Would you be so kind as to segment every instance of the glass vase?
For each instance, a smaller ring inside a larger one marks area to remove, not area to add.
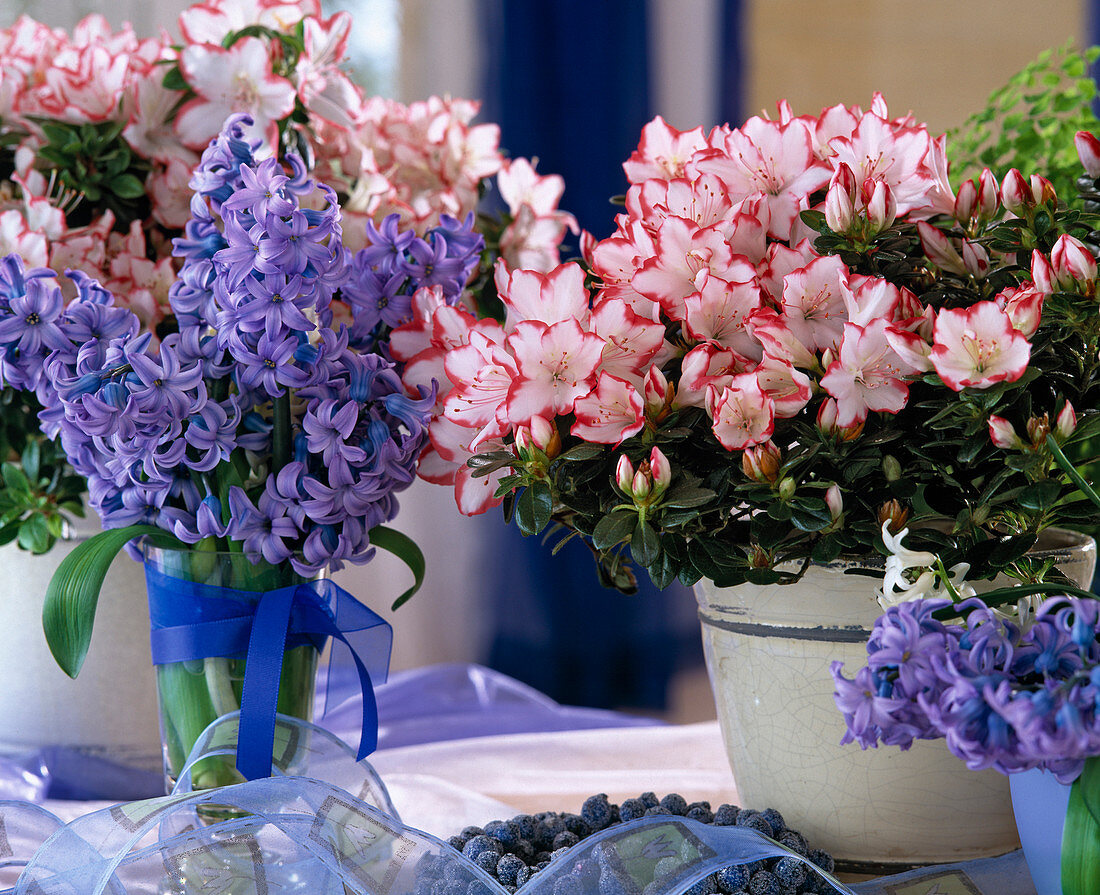
[[[152,589],[151,572],[180,581],[179,592],[160,596],[173,602],[170,611],[176,625],[182,617],[192,624],[240,614],[242,605],[253,611],[264,592],[323,578],[325,571],[303,578],[286,563],[273,565],[238,552],[222,552],[191,549],[168,549],[146,545],[143,549],[147,580]],[[231,655],[215,655],[155,665],[166,790],[171,792],[199,735],[217,718],[240,709],[246,667],[245,651]],[[319,653],[314,644],[289,641],[283,657],[276,711],[311,722],[316,673]],[[235,769],[233,757],[206,757],[190,770],[193,790],[239,783],[245,778]],[[154,628],[165,617],[163,609],[158,612],[151,597],[150,612]],[[190,592],[187,583],[203,585],[201,596]],[[207,601],[233,601],[217,606]],[[165,578],[159,578],[160,589],[165,590]]]

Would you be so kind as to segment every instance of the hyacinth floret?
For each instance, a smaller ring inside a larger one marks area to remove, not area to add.
[[[972,769],[993,768],[1005,774],[1045,767],[1066,783],[1079,774],[1087,757],[1100,754],[1100,613],[1095,601],[1059,596],[1042,602],[1030,627],[1017,626],[975,596],[956,607],[965,618],[961,623],[940,623],[932,615],[950,604],[944,600],[917,600],[895,606],[878,618],[867,647],[867,664],[850,679],[844,676],[841,663],[832,663],[836,702],[848,725],[843,742],[858,742],[864,749],[882,744],[907,748],[914,738],[944,738],[949,749]],[[940,636],[915,636],[917,631],[938,632]],[[920,669],[920,674],[906,673],[906,669]]]
[[[426,232],[422,239],[410,231],[401,231],[399,214],[391,214],[377,227],[367,225],[368,244],[353,256],[349,277],[341,291],[342,298],[351,307],[353,316],[352,335],[353,345],[369,345],[375,337],[411,320],[412,297],[421,288],[440,287],[446,303],[452,306],[458,302],[464,288],[478,266],[484,245],[483,237],[474,230],[473,214],[461,221],[443,214],[440,224]]]

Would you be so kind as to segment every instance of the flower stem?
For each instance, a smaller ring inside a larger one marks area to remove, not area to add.
[[[1052,433],[1046,438],[1046,444],[1058,464],[1071,480],[1094,505],[1100,508],[1100,497],[1084,479],[1074,465],[1065,455],[1057,444]]]
[[[204,673],[210,697],[216,716],[220,717],[230,712],[238,710],[240,706],[236,698],[230,681],[228,659],[224,657],[208,657],[203,659]]]
[[[289,461],[292,455],[290,394],[288,388],[283,394],[273,400],[272,462],[272,476],[276,475]]]

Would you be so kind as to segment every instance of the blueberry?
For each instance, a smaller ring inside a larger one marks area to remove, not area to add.
[[[726,826],[735,824],[740,810],[738,806],[723,803],[714,813],[713,825]]]
[[[640,799],[627,799],[622,802],[619,808],[620,818],[622,822],[628,822],[644,815],[650,806]]]
[[[600,830],[612,824],[612,807],[608,800],[607,794],[603,793],[588,798],[584,803],[581,809],[581,816],[593,830]]]
[[[550,862],[551,856],[549,851],[545,850],[540,850],[535,855],[533,859],[537,868],[540,869]]]
[[[533,859],[536,851],[533,845],[527,839],[520,839],[510,851],[521,859],[526,863],[530,863]]]
[[[786,857],[779,859],[775,864],[772,871],[784,887],[797,889],[806,881],[807,870],[804,864],[796,858]]]
[[[575,835],[579,838],[583,838],[591,834],[594,831],[587,821],[580,815],[570,813],[566,813],[561,816],[567,831]]]
[[[717,885],[714,874],[711,874],[684,891],[684,895],[714,895],[717,891]]]
[[[467,840],[463,837],[459,835],[455,835],[447,838],[447,843],[456,850],[462,852]]]
[[[775,808],[767,808],[761,814],[771,827],[773,832],[770,835],[774,838],[778,838],[786,829],[786,824],[781,814]]]
[[[484,829],[477,826],[468,826],[461,830],[459,835],[468,840],[476,836],[484,834]]]
[[[536,827],[536,821],[534,817],[528,814],[520,814],[512,818],[512,822],[518,826],[521,838],[530,840],[534,835]]]
[[[502,884],[509,885],[517,885],[517,877],[520,869],[526,867],[524,863],[519,857],[509,854],[501,856],[496,866],[496,874],[497,878]]]
[[[798,831],[788,830],[783,833],[777,839],[779,843],[797,854],[806,857],[808,849],[805,838]]]
[[[639,797],[640,801],[644,802],[647,808],[654,807],[659,804],[659,800],[654,792],[649,791],[642,793]]]
[[[519,825],[511,821],[491,821],[484,826],[485,834],[493,837],[500,841],[506,850],[512,849],[521,838]]]
[[[474,860],[478,867],[490,874],[495,874],[499,862],[501,858],[500,854],[491,849],[485,849],[479,853]]]
[[[784,895],[782,886],[776,876],[767,870],[761,870],[752,875],[747,891],[752,895]]]
[[[584,895],[584,889],[580,879],[570,874],[560,876],[554,881],[553,888],[553,895]]]
[[[748,884],[750,879],[750,873],[745,865],[732,865],[718,871],[715,875],[719,890],[727,895],[734,895],[745,888]]]
[[[524,885],[533,876],[534,872],[530,866],[529,868],[526,864],[517,871],[515,884],[518,886]]]
[[[468,870],[461,862],[451,862],[444,867],[443,878],[444,882],[466,881],[469,875]]]
[[[750,811],[744,810],[739,813],[735,826],[744,827],[756,830],[770,837],[773,832],[772,827],[764,817],[758,813]]]
[[[484,882],[475,879],[469,882],[465,891],[465,895],[493,895],[492,891]]]
[[[535,846],[541,849],[549,850],[555,836],[566,829],[565,824],[561,817],[557,814],[541,819],[537,822],[533,842]]]
[[[431,891],[432,895],[446,895],[447,889],[451,883],[445,877],[434,881],[431,885]]]
[[[682,816],[686,813],[688,806],[687,800],[677,793],[670,793],[660,800],[659,805],[666,810],[669,814]]]
[[[552,848],[553,852],[563,849],[568,849],[575,845],[580,841],[580,837],[576,834],[568,830],[565,830],[555,836],[552,843]]]
[[[420,877],[415,883],[413,891],[413,895],[431,895],[433,886],[437,882],[438,878],[434,878]]]
[[[708,801],[693,802],[688,805],[684,815],[688,818],[704,824],[711,824],[715,818]]]
[[[637,888],[632,881],[624,874],[605,864],[601,869],[598,885],[599,895],[637,895]]]
[[[465,856],[471,860],[477,861],[480,855],[485,852],[491,852],[495,857],[499,857],[504,851],[503,845],[496,839],[483,833],[473,837],[467,841],[462,851]]]
[[[828,853],[822,850],[816,849],[809,849],[807,856],[813,864],[829,873],[833,872],[835,868],[835,863],[833,857]]]
[[[667,810],[664,806],[658,804],[647,809],[645,813],[646,816],[671,816],[671,812]]]

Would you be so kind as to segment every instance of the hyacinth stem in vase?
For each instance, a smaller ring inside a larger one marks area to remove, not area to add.
[[[324,570],[307,577],[297,573],[285,563],[273,564],[236,552],[207,549],[169,549],[146,544],[143,553],[148,585],[154,644],[169,630],[182,630],[179,626],[213,621],[226,623],[252,613],[265,592],[325,578]],[[241,709],[247,660],[242,652],[229,655],[196,655],[177,661],[155,661],[166,784],[169,790],[174,786],[197,739],[215,719]],[[301,634],[288,639],[281,663],[276,712],[311,721],[320,642]],[[212,757],[203,759],[191,769],[192,787],[199,789],[239,782],[240,775],[229,758]],[[193,584],[202,588],[184,605],[180,606],[180,590],[186,591]]]

